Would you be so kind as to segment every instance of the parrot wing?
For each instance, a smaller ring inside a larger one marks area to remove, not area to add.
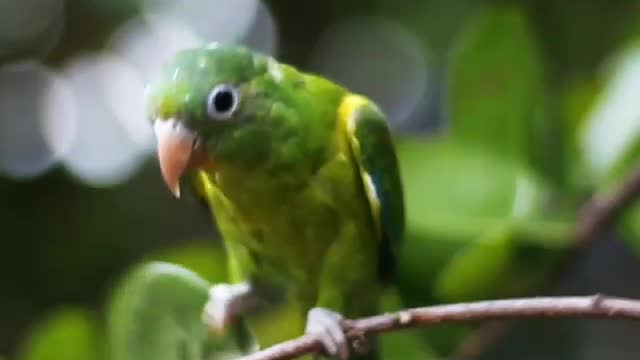
[[[348,95],[343,100],[338,111],[340,122],[347,135],[352,155],[359,169],[363,185],[371,210],[374,221],[381,237],[381,241],[379,261],[379,274],[383,280],[390,281],[394,272],[397,251],[401,243],[404,231],[404,206],[403,191],[396,153],[388,125],[382,112],[370,101],[362,96],[354,95]]]

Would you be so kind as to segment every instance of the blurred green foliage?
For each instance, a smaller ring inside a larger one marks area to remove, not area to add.
[[[552,120],[540,115],[544,107],[543,74],[541,58],[527,22],[523,14],[515,8],[491,10],[475,18],[463,28],[453,47],[449,69],[448,93],[451,130],[454,139],[473,144],[479,144],[484,148],[495,150],[498,155],[523,162],[527,160],[529,152],[539,150],[534,131],[539,122]]]
[[[154,262],[141,266],[133,271],[114,295],[109,314],[109,326],[110,358],[116,360],[179,360],[197,360],[222,357],[228,358],[238,354],[240,350],[235,345],[247,346],[249,337],[245,330],[239,326],[230,330],[226,336],[208,336],[208,332],[202,320],[202,311],[207,300],[210,283],[194,273],[172,264],[159,262]]]
[[[105,334],[101,323],[95,314],[83,309],[75,308],[66,308],[53,311],[31,330],[30,336],[23,342],[20,353],[17,358],[23,360],[51,360],[63,358],[68,360],[105,359]]]
[[[396,134],[407,199],[409,230],[400,263],[398,286],[385,297],[385,310],[436,303],[521,295],[540,289],[559,263],[572,254],[571,229],[579,204],[592,192],[611,190],[640,163],[640,126],[630,127],[628,142],[603,163],[593,166],[594,144],[613,144],[619,140],[609,135],[608,129],[619,128],[629,114],[640,114],[633,86],[626,87],[627,102],[611,98],[620,78],[633,77],[627,68],[640,65],[636,57],[640,2],[593,0],[579,2],[436,0],[420,1],[331,1],[320,2],[268,1],[280,31],[278,58],[305,69],[315,39],[329,25],[358,15],[392,18],[417,35],[431,59],[433,115],[440,121],[438,134]],[[224,281],[226,274],[224,255],[213,240],[209,216],[198,211],[197,205],[173,201],[161,185],[156,166],[150,161],[131,182],[110,188],[88,188],[60,168],[28,183],[0,178],[0,217],[4,231],[0,245],[0,282],[4,285],[0,302],[0,351],[20,359],[201,359],[205,353],[227,346],[236,351],[237,343],[208,337],[199,320],[209,284]],[[55,66],[84,51],[101,49],[113,28],[139,13],[140,7],[130,0],[109,1],[87,0],[66,3],[66,21],[61,42],[44,61]],[[394,333],[383,338],[385,358],[422,359],[449,355],[475,327],[457,326]],[[636,252],[640,251],[640,204],[636,202],[615,227]],[[599,131],[587,136],[595,120],[594,112],[605,105],[619,108]],[[413,119],[412,129],[424,129],[430,118]],[[22,48],[6,61],[32,54]]]
[[[196,273],[210,283],[224,282],[228,279],[227,274],[226,258],[222,249],[209,239],[201,241],[197,241],[181,246],[163,249],[155,252],[148,255],[149,261],[156,261],[169,263],[182,266]]]

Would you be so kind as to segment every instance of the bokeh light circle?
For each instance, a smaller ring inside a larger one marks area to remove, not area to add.
[[[169,19],[158,17],[149,17],[145,20],[137,18],[120,26],[113,34],[107,48],[126,61],[134,67],[143,82],[148,82],[159,73],[161,67],[175,55],[178,51],[199,45],[199,41],[195,34],[186,26]]]
[[[67,81],[62,77],[57,74],[50,77],[51,81],[44,88],[44,96],[40,101],[39,108],[42,133],[56,160],[62,159],[69,149],[76,135],[76,129],[78,118],[76,103],[73,93]]]
[[[428,77],[426,53],[416,36],[398,24],[386,19],[369,17],[360,17],[345,20],[330,27],[323,34],[312,52],[311,66],[313,70],[346,86],[352,91],[361,93],[371,98],[380,105],[394,126],[401,124],[409,117],[426,95]]]
[[[133,66],[119,58],[110,56],[99,63],[99,70],[96,74],[98,78],[98,87],[109,110],[125,131],[127,135],[142,151],[150,151],[154,144],[154,136],[151,124],[146,117],[144,106],[144,83],[139,74]]]
[[[146,157],[146,150],[134,141],[135,137],[130,134],[131,128],[123,125],[118,116],[124,116],[123,112],[114,108],[108,92],[119,89],[119,85],[124,85],[137,79],[126,79],[134,73],[120,58],[105,54],[99,55],[87,55],[75,59],[66,66],[63,72],[70,84],[78,106],[78,114],[77,133],[71,146],[65,155],[63,161],[68,170],[79,179],[92,186],[107,186],[121,183],[134,174]]]
[[[17,63],[0,68],[0,172],[17,179],[31,178],[40,175],[52,166],[68,147],[74,135],[75,110],[72,98],[62,80],[57,78],[53,72],[35,62]]]
[[[149,24],[168,23],[178,24],[188,29],[199,39],[200,43],[218,42],[223,43],[242,43],[256,50],[269,54],[274,54],[277,43],[277,32],[276,23],[269,9],[261,0],[193,0],[186,2],[167,0],[148,0],[143,2],[143,11],[144,17]]]
[[[204,41],[234,42],[241,38],[249,29],[253,22],[258,6],[258,0],[195,0],[185,1],[163,0],[145,0],[144,5],[144,13],[148,17],[170,19],[187,26]]]
[[[279,35],[277,25],[273,15],[268,7],[263,2],[259,2],[255,14],[251,28],[245,33],[240,42],[254,50],[270,55],[276,55]]]

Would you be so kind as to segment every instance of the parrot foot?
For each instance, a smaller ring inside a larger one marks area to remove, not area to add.
[[[349,357],[349,346],[344,332],[340,323],[343,318],[339,313],[320,307],[315,307],[308,312],[305,333],[315,335],[323,345],[326,353],[332,357],[345,360]]]
[[[216,333],[220,334],[224,334],[227,328],[245,308],[249,307],[253,302],[253,289],[250,283],[245,282],[236,284],[218,284],[210,288],[209,293],[209,299],[204,308],[203,315],[203,320],[208,327]]]

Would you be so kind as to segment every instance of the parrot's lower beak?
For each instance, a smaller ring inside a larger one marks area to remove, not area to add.
[[[197,166],[196,162],[200,162],[203,158],[203,152],[200,146],[199,138],[190,130],[184,126],[179,121],[172,119],[166,120],[157,120],[154,124],[154,130],[157,140],[157,151],[161,172],[164,180],[170,191],[178,198],[180,197],[180,180],[185,171],[192,166]]]

